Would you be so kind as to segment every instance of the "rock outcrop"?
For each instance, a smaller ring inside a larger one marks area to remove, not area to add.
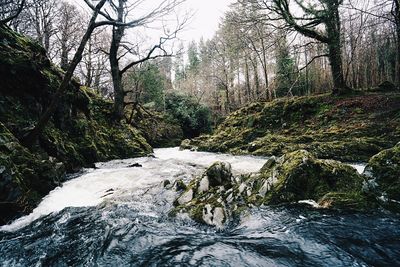
[[[375,196],[379,200],[390,209],[400,211],[400,143],[392,148],[382,151],[370,159],[366,168],[365,169],[364,174],[367,178],[367,180],[364,184],[364,191]]]
[[[175,208],[171,213],[186,212],[197,221],[211,225],[221,227],[226,220],[248,208],[261,205],[273,205],[287,203],[295,203],[302,200],[312,200],[321,207],[330,208],[365,209],[368,201],[362,192],[362,187],[364,179],[355,169],[350,166],[337,161],[318,159],[312,154],[304,150],[300,150],[283,155],[278,158],[272,157],[268,160],[258,174],[244,175],[237,177],[232,176],[230,165],[226,163],[217,162],[207,169],[202,176],[191,181],[187,188],[175,201]]]

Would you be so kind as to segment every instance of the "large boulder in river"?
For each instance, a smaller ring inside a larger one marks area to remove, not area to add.
[[[390,149],[384,150],[371,158],[364,172],[364,174],[368,179],[367,183],[364,186],[364,190],[377,196],[381,200],[390,204],[396,205],[399,209],[400,207],[400,143]]]
[[[198,177],[191,181],[184,192],[178,197],[174,203],[176,207],[175,212],[183,211],[188,212],[191,217],[197,221],[211,225],[221,227],[227,217],[225,205],[220,197],[227,192],[232,191],[232,187],[237,184],[232,174],[232,169],[230,163],[220,162],[215,162],[204,172],[202,176]]]
[[[337,161],[317,159],[314,155],[304,150],[298,150],[278,158],[272,157],[268,160],[258,174],[241,175],[240,177],[232,177],[230,164],[218,162],[213,164],[202,176],[192,180],[188,187],[177,199],[174,203],[176,207],[172,213],[185,212],[197,221],[219,227],[230,217],[251,207],[263,204],[270,205],[297,202],[303,200],[311,200],[326,208],[366,208],[367,199],[362,192],[363,177],[352,167]]]
[[[273,181],[271,188],[267,193],[263,201],[264,203],[275,204],[299,201],[300,200],[313,200],[317,202],[324,200],[323,204],[326,206],[335,206],[335,198],[328,201],[324,196],[329,193],[339,193],[347,198],[354,198],[355,203],[351,203],[351,205],[357,205],[359,200],[363,181],[362,177],[355,169],[350,166],[337,161],[317,159],[314,155],[304,150],[301,150],[286,154],[278,159],[276,163],[267,168],[263,168],[261,176],[265,179]]]

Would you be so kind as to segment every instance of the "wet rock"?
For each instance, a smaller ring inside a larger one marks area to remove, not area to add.
[[[197,190],[198,193],[200,194],[208,191],[209,189],[210,184],[208,176],[202,176],[204,177],[200,180],[198,189]]]
[[[189,202],[193,199],[194,194],[193,189],[190,189],[188,190],[181,195],[177,200],[177,205],[181,205],[185,204]]]
[[[128,166],[129,168],[140,167],[144,167],[140,164],[138,163],[134,163]]]
[[[210,186],[212,187],[219,186],[227,184],[230,184],[232,181],[232,169],[230,164],[229,163],[219,162],[215,162],[214,164],[207,169],[206,174]]]
[[[209,204],[206,204],[203,209],[203,212],[202,219],[205,223],[209,225],[219,227],[217,228],[222,228],[223,225],[225,220],[225,213],[223,208],[221,207],[213,207]]]
[[[172,183],[168,180],[164,180],[163,185],[164,189],[165,188]]]
[[[285,155],[278,159],[278,163],[273,167],[264,169],[262,176],[272,178],[272,184],[268,185],[270,189],[266,194],[264,202],[271,204],[275,204],[293,202],[306,199],[319,200],[328,193],[335,192],[355,192],[360,193],[362,185],[363,179],[354,168],[337,161],[317,159],[314,155],[304,150],[299,150]]]
[[[198,150],[197,149],[190,139],[186,139],[182,141],[180,145],[180,149],[182,150],[186,149],[196,151],[194,150]]]
[[[178,179],[177,181],[176,179],[175,186],[176,191],[182,191],[187,189],[187,187],[183,180],[182,179]]]
[[[217,162],[205,171],[203,175],[191,181],[187,189],[176,199],[174,212],[186,212],[195,220],[210,225],[220,227],[221,222],[225,223],[233,216],[251,207],[262,205],[273,205],[285,203],[296,203],[303,200],[313,201],[323,207],[330,208],[361,209],[368,208],[368,199],[362,192],[363,177],[353,168],[338,161],[318,159],[312,154],[302,149],[285,155],[281,157],[268,160],[257,175],[246,175],[236,178],[232,176],[230,164]]]
[[[384,150],[379,153],[371,158],[367,165],[365,169],[364,174],[368,179],[364,185],[364,191],[372,194],[379,198],[379,197],[384,196],[383,200],[384,199],[388,198],[388,203],[397,204],[399,209],[400,207],[400,143],[390,149]]]

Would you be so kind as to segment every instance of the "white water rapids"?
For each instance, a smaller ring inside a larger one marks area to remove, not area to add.
[[[232,169],[234,173],[240,174],[256,172],[261,168],[266,161],[266,158],[247,156],[234,156],[226,154],[220,154],[204,152],[181,151],[177,148],[167,148],[163,149],[155,149],[154,154],[155,157],[145,157],[133,159],[111,161],[106,163],[100,163],[96,164],[97,169],[87,169],[83,175],[65,182],[61,187],[56,188],[48,194],[31,214],[18,219],[11,224],[0,227],[0,230],[7,231],[15,231],[29,224],[33,221],[41,217],[51,213],[60,211],[67,207],[83,207],[96,206],[111,199],[131,194],[135,194],[135,192],[159,185],[167,179],[172,181],[179,178],[187,182],[194,176],[201,174],[206,168],[216,161],[221,161],[228,162],[232,165]],[[360,172],[365,168],[361,165],[352,165]],[[142,165],[142,167],[128,167],[135,163]]]
[[[164,149],[155,149],[154,154],[155,157],[147,157],[123,160],[118,160],[96,164],[97,169],[89,169],[82,175],[66,182],[60,187],[56,188],[47,195],[32,213],[19,219],[8,225],[1,227],[0,230],[9,231],[15,231],[37,219],[50,213],[60,211],[67,207],[77,207],[96,206],[110,198],[132,193],[132,194],[137,190],[150,187],[161,183],[167,179],[171,181],[178,178],[188,181],[195,175],[199,175],[202,171],[216,161],[223,161],[231,163],[233,171],[237,173],[243,173],[256,172],[262,167],[266,160],[265,158],[246,156],[236,156],[203,152],[181,151],[177,148],[168,148]],[[142,165],[142,167],[127,167],[135,163]]]

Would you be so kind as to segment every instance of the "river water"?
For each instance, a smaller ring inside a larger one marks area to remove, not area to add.
[[[177,193],[162,186],[166,180],[182,179],[187,182],[217,160],[230,162],[235,173],[248,173],[258,171],[267,159],[247,156],[235,156],[202,152],[180,151],[176,148],[155,149],[155,157],[121,160],[97,164],[97,168],[85,170],[51,192],[31,214],[0,228],[0,266],[400,266],[400,217],[383,211],[371,213],[337,212],[318,210],[299,205],[255,208],[228,223],[223,229],[217,229],[194,222],[184,215],[172,218],[167,214]],[[142,167],[128,167],[136,163]],[[353,166],[362,172],[362,166]]]

